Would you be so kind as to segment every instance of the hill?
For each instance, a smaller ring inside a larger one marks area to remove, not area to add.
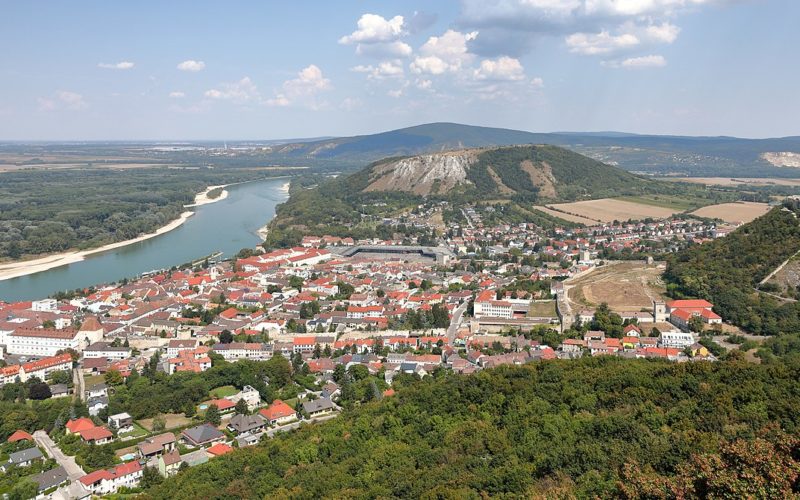
[[[732,137],[699,137],[642,135],[613,132],[576,132],[534,133],[525,131],[439,122],[421,125],[368,135],[293,142],[273,145],[269,148],[268,159],[277,163],[338,167],[349,171],[386,157],[417,155],[451,150],[522,144],[550,144],[564,147],[599,160],[615,164],[626,170],[659,174],[701,176],[787,177],[800,177],[800,169],[775,165],[776,158],[785,158],[791,165],[795,157],[780,153],[800,153],[800,137],[760,139],[747,139]]]
[[[293,189],[289,200],[277,208],[267,239],[267,246],[295,245],[303,234],[328,234],[360,238],[373,237],[390,238],[392,229],[384,225],[375,225],[372,221],[407,211],[425,201],[446,201],[452,207],[501,200],[522,219],[545,226],[565,223],[532,208],[536,203],[578,200],[630,195],[690,193],[699,198],[708,198],[702,188],[647,179],[556,146],[540,145],[525,145],[463,150],[380,160],[356,173],[321,182],[317,187],[304,186]]]
[[[800,223],[797,218],[800,208],[796,202],[788,202],[782,207],[776,207],[766,214],[739,228],[728,236],[701,245],[693,246],[669,258],[664,278],[668,285],[668,292],[675,298],[703,298],[715,304],[715,311],[728,321],[753,333],[771,335],[800,331],[800,303],[790,300],[783,300],[756,290],[757,285],[783,262],[800,250]]]
[[[265,440],[257,447],[241,449],[188,470],[145,492],[144,498],[610,498],[790,497],[797,491],[800,411],[800,396],[796,390],[798,362],[758,365],[734,361],[673,364],[659,361],[629,360],[606,357],[502,367],[468,376],[440,373],[417,382],[408,376],[396,382],[396,395],[361,405],[328,422],[302,427],[298,431]]]

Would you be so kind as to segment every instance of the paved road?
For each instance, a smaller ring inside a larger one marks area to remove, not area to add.
[[[309,424],[317,422],[323,422],[335,418],[339,415],[339,411],[331,414],[322,416],[309,420],[298,421],[281,426],[273,429],[269,429],[265,432],[270,438],[275,436],[279,432],[284,432],[292,430],[299,428],[302,424]]]
[[[74,369],[73,380],[74,385],[77,391],[76,396],[79,401],[83,401],[85,394],[85,384],[83,372],[81,367],[79,367]]]
[[[36,443],[44,448],[48,456],[56,460],[58,464],[64,467],[70,479],[74,481],[86,475],[82,468],[76,463],[73,457],[65,455],[51,438],[42,430],[37,430],[33,435]]]
[[[464,303],[455,310],[451,319],[451,322],[447,330],[448,344],[453,346],[453,344],[457,330],[461,322],[463,315],[468,307],[469,301],[465,301]]]

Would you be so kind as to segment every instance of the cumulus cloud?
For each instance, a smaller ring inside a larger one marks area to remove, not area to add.
[[[356,54],[380,58],[389,57],[407,57],[411,55],[412,51],[411,47],[400,39],[408,34],[404,17],[400,15],[387,19],[379,15],[367,13],[361,16],[357,23],[357,30],[349,35],[343,36],[339,39],[339,43],[345,45],[356,44]]]
[[[117,63],[99,63],[97,67],[107,69],[128,70],[131,69],[136,65],[132,62],[126,61],[122,61]]]
[[[517,59],[503,56],[495,60],[488,59],[481,61],[480,67],[474,71],[475,78],[479,80],[519,81],[525,78],[523,65]]]
[[[59,90],[49,97],[42,97],[38,99],[38,103],[40,111],[51,111],[63,109],[72,110],[80,110],[86,108],[87,104],[82,95],[71,91]]]
[[[285,107],[296,103],[300,103],[312,108],[317,108],[319,105],[314,98],[318,93],[332,88],[331,81],[327,78],[325,78],[320,68],[312,64],[298,72],[297,78],[286,80],[283,84],[280,91],[275,93],[274,97],[266,100],[264,103],[270,106]]]
[[[544,88],[544,80],[540,77],[535,77],[531,79],[530,83],[533,88],[538,89]]]
[[[197,72],[202,71],[205,67],[205,63],[202,61],[191,60],[187,60],[182,62],[177,65],[177,69],[182,71]]]
[[[664,22],[659,25],[651,25],[645,28],[646,36],[652,41],[670,44],[676,40],[680,32],[680,28],[668,22]]]
[[[394,61],[383,61],[376,65],[359,65],[352,68],[353,72],[363,73],[367,74],[367,79],[382,80],[388,78],[399,78],[404,76],[404,71],[402,63],[396,60]]]
[[[420,49],[420,56],[416,57],[410,66],[412,72],[419,74],[423,73],[438,75],[447,72],[457,72],[474,58],[474,54],[468,53],[467,42],[477,37],[478,32],[463,33],[453,30],[447,30],[442,36],[431,36]]]
[[[634,47],[640,43],[639,39],[634,35],[629,33],[613,36],[606,31],[602,31],[596,34],[588,33],[575,33],[568,36],[565,40],[567,46],[570,52],[587,55],[607,54],[622,49]]]
[[[259,92],[254,82],[249,77],[245,76],[239,81],[221,84],[216,88],[209,89],[203,94],[207,98],[217,100],[229,100],[236,103],[244,103],[250,101],[260,101],[260,96]]]
[[[178,99],[183,98],[185,97],[185,93],[181,91],[174,91],[169,93],[169,97]]]

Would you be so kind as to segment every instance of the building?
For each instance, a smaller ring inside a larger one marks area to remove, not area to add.
[[[694,336],[690,333],[686,333],[678,331],[661,332],[659,343],[661,347],[683,349],[692,345],[695,343]]]
[[[225,440],[225,435],[212,425],[208,424],[203,424],[186,429],[181,433],[181,435],[185,443],[194,447],[206,447]]]
[[[146,459],[161,455],[175,450],[176,446],[176,437],[172,432],[169,432],[153,436],[141,442],[137,445],[138,453],[141,458]]]
[[[185,350],[191,350],[195,349],[198,345],[198,341],[195,339],[174,339],[169,341],[167,348],[167,358],[174,358],[178,357],[179,352]]]
[[[259,414],[267,420],[270,425],[282,425],[296,420],[297,418],[296,411],[290,406],[284,402],[276,398],[267,408],[260,409]]]
[[[3,472],[5,472],[12,467],[27,467],[33,464],[33,462],[41,460],[44,458],[42,454],[36,446],[30,448],[11,453],[10,452],[8,461],[0,467]]]
[[[90,345],[83,350],[83,355],[84,359],[96,359],[119,360],[131,358],[132,351],[130,347],[114,347],[110,342],[97,342]]]
[[[124,433],[129,432],[134,430],[133,422],[133,418],[127,413],[119,413],[121,414],[112,415],[108,417],[108,423],[110,427],[117,430],[117,433]]]
[[[159,456],[158,461],[158,469],[162,476],[166,477],[170,477],[178,473],[183,462],[179,452],[176,449]]]
[[[62,354],[18,365],[11,365],[0,369],[0,386],[9,383],[13,383],[18,380],[24,382],[33,377],[35,377],[43,381],[52,373],[58,371],[72,371],[72,357],[68,354]]]
[[[132,488],[137,487],[143,474],[142,466],[136,460],[115,466],[113,469],[101,469],[88,474],[78,480],[93,494],[96,495],[106,495],[117,492],[118,489],[123,487]]]
[[[73,329],[65,329],[61,330],[38,328],[17,328],[14,332],[7,336],[7,353],[12,354],[42,357],[51,357],[56,356],[57,352],[66,349],[72,349],[80,352],[86,344],[81,338],[80,332]]]
[[[232,417],[229,422],[228,427],[229,430],[237,434],[261,432],[267,424],[267,421],[260,414],[248,415],[237,414]]]
[[[245,400],[250,411],[261,404],[261,398],[259,392],[251,386],[245,385],[239,393],[224,398],[236,403],[240,400]]]
[[[335,405],[329,399],[321,398],[312,401],[304,402],[303,405],[303,410],[308,414],[310,418],[313,418],[333,413],[336,409]]]
[[[233,362],[243,359],[258,360],[266,360],[272,358],[272,346],[268,344],[256,343],[234,342],[227,344],[218,343],[213,346],[213,351],[221,356],[227,361]]]
[[[476,319],[487,318],[499,318],[506,319],[523,318],[528,314],[530,307],[530,301],[523,299],[507,299],[497,300],[495,290],[483,290],[476,298],[474,304],[474,316]]]
[[[201,346],[194,349],[180,350],[176,358],[169,359],[167,363],[167,371],[169,375],[179,372],[189,372],[200,373],[210,368],[212,364],[211,359],[208,355],[210,349],[205,346]]]
[[[669,302],[666,305],[670,322],[679,328],[685,330],[689,330],[689,324],[694,317],[699,317],[704,324],[722,324],[722,318],[712,311],[713,304],[701,299],[694,300],[677,300]]]

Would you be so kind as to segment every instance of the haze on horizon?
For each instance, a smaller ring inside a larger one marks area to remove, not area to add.
[[[453,122],[535,131],[619,131],[652,134],[770,137],[799,135],[800,100],[797,96],[800,3],[787,0],[447,0],[430,2],[396,0],[369,4],[362,2],[171,2],[1,2],[0,41],[6,49],[0,59],[0,140],[133,140],[272,139],[366,134],[430,122]]]

